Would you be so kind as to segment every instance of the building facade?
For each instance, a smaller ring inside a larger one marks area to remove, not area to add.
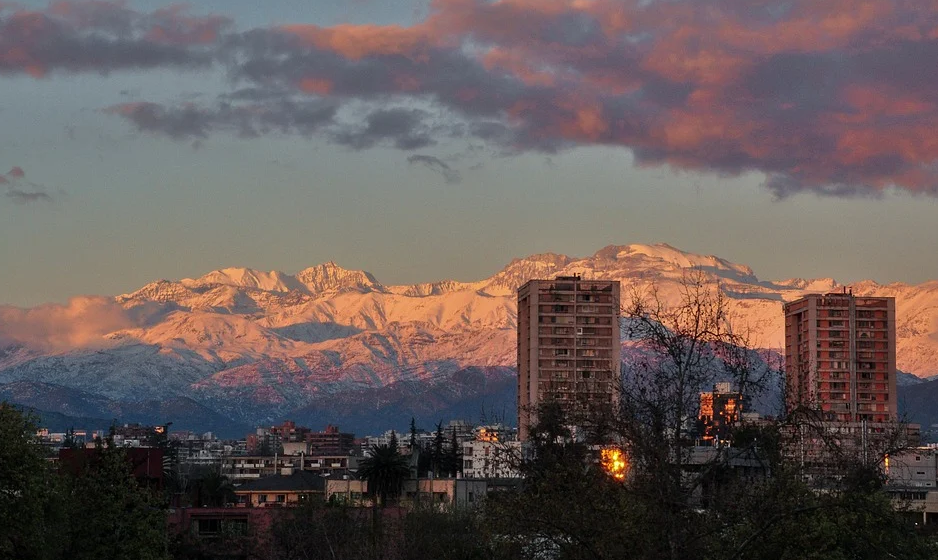
[[[547,280],[531,280],[518,289],[518,393],[519,439],[526,440],[538,405],[546,401],[558,402],[568,414],[584,413],[597,406],[610,406],[616,401],[620,379],[620,340],[619,317],[620,286],[618,281],[586,280],[574,275]]]
[[[405,507],[414,507],[434,505],[440,507],[454,506],[461,507],[470,507],[481,502],[486,496],[489,484],[484,480],[474,480],[458,478],[425,478],[415,479],[411,478],[404,481],[401,489],[400,504]],[[372,502],[368,492],[368,481],[352,479],[328,479],[325,488],[325,498],[327,502],[343,503],[354,507],[371,506]]]
[[[463,463],[463,476],[468,479],[507,478],[520,478],[521,474],[519,470],[522,454],[520,441],[475,440],[462,443]]]
[[[291,456],[278,455],[274,456],[227,456],[221,459],[221,473],[227,477],[236,485],[274,475],[288,475],[300,471],[309,472],[323,476],[337,476],[348,475],[349,471],[358,469],[358,457],[352,456]]]
[[[723,382],[715,384],[713,392],[700,392],[700,408],[698,418],[701,439],[706,442],[720,442],[728,439],[732,429],[740,420],[743,408],[742,395],[738,392],[733,391],[730,383]]]
[[[843,422],[894,422],[897,418],[896,364],[896,328],[895,299],[890,297],[860,297],[846,291],[842,293],[812,294],[784,305],[785,330],[786,407],[789,413],[797,409],[817,410],[824,420]]]

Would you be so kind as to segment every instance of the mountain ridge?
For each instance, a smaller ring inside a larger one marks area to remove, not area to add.
[[[655,288],[665,302],[677,301],[683,276],[694,270],[723,293],[733,316],[752,331],[754,346],[779,350],[785,333],[781,305],[809,293],[843,290],[844,286],[833,279],[760,280],[751,268],[713,255],[699,255],[661,244],[608,245],[583,258],[548,252],[515,259],[487,278],[468,282],[452,280],[400,285],[384,284],[368,271],[346,269],[331,261],[303,269],[295,274],[235,267],[214,270],[196,278],[153,281],[132,292],[108,298],[84,298],[64,306],[42,306],[19,313],[8,312],[0,323],[0,385],[21,382],[41,382],[123,402],[186,398],[243,423],[266,421],[297,411],[333,411],[360,405],[362,395],[422,411],[426,401],[442,407],[483,396],[503,401],[506,395],[489,395],[484,387],[512,387],[516,357],[516,289],[529,279],[578,274],[585,278],[620,280],[625,295]],[[923,378],[938,374],[938,280],[916,285],[864,281],[851,284],[854,294],[896,296],[899,368]],[[448,384],[463,392],[438,401],[417,389],[421,386],[444,392]],[[485,371],[485,383],[457,383],[466,372]],[[90,408],[83,416],[98,417]]]

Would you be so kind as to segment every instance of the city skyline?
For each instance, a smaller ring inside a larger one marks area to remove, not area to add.
[[[857,7],[847,0],[820,5],[801,0],[774,8],[743,1],[707,5],[677,2],[413,0],[302,3],[296,0],[265,3],[213,0],[185,6],[164,2],[25,2],[0,5],[0,146],[0,305],[28,307],[78,296],[123,294],[156,279],[195,277],[226,266],[293,272],[327,261],[370,272],[387,284],[487,278],[513,259],[547,251],[583,257],[608,244],[663,243],[751,266],[761,279],[833,277],[843,284],[863,280],[916,283],[938,278],[938,262],[921,257],[938,249],[934,128],[938,113],[929,65],[938,9],[876,0]],[[527,22],[507,29],[500,21]]]

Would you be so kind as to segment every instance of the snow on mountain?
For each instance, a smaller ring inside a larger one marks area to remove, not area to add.
[[[246,268],[227,268],[211,272],[197,279],[181,279],[181,284],[187,287],[201,287],[216,284],[248,288],[255,288],[266,291],[285,292],[302,288],[296,277],[290,276],[278,271],[264,272]]]
[[[125,401],[139,401],[155,398],[192,398],[240,421],[251,422],[300,410],[334,410],[343,403],[393,390],[401,402],[432,401],[420,387],[441,391],[465,371],[484,371],[480,387],[509,387],[515,361],[516,289],[529,279],[578,274],[586,278],[621,280],[623,300],[654,287],[664,301],[677,301],[681,281],[690,269],[701,273],[724,293],[739,327],[749,329],[753,345],[778,350],[784,341],[783,303],[811,293],[841,290],[842,286],[832,279],[761,281],[750,268],[715,256],[696,255],[665,245],[610,245],[583,259],[549,252],[515,260],[489,278],[472,282],[442,281],[400,286],[384,285],[366,271],[344,269],[331,261],[291,274],[240,268],[217,270],[195,279],[160,280],[113,299],[111,304],[126,314],[126,320],[106,323],[130,325],[86,344],[63,350],[60,346],[5,343],[0,352],[0,383],[40,382]],[[938,281],[914,286],[863,282],[851,285],[855,294],[897,297],[898,363],[901,370],[923,377],[938,374]],[[66,320],[83,321],[81,315],[65,314]],[[465,391],[474,384],[455,384]],[[451,407],[453,394],[443,400]],[[0,324],[0,342],[6,330]]]
[[[380,289],[380,286],[371,274],[363,271],[349,270],[341,268],[332,261],[306,269],[297,274],[295,278],[312,294],[319,294],[328,292],[352,289],[363,291],[369,291],[373,289]]]

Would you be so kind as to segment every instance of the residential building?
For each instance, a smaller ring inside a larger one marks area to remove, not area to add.
[[[244,504],[250,507],[285,507],[297,505],[316,496],[321,500],[324,493],[326,478],[318,474],[305,471],[296,471],[289,475],[274,475],[247,482],[238,487],[234,491],[239,504]]]
[[[213,553],[220,558],[236,558],[243,557],[238,549],[236,537],[248,537],[267,536],[275,510],[260,508],[208,508],[183,507],[168,509],[167,528],[172,535],[186,534],[205,542],[211,543]]]
[[[164,487],[164,449],[160,448],[140,447],[130,447],[123,452],[128,472],[132,474],[140,486],[159,491]],[[102,451],[96,448],[63,448],[58,451],[58,462],[59,469],[72,475],[79,476],[87,470],[97,468]]]
[[[247,449],[249,454],[273,454],[279,451],[284,443],[295,442],[306,442],[305,435],[311,431],[309,428],[298,426],[292,421],[284,421],[281,425],[277,426],[263,427],[258,427],[254,434],[247,435]]]
[[[353,456],[278,456],[227,456],[222,459],[222,474],[226,476],[235,484],[239,484],[273,475],[288,475],[298,471],[310,472],[318,475],[341,476],[357,469],[358,458]]]
[[[463,461],[463,477],[470,479],[509,478],[517,478],[522,477],[518,469],[522,455],[520,441],[475,440],[462,443]]]
[[[722,382],[715,384],[713,392],[700,392],[700,408],[698,417],[701,440],[708,442],[716,442],[728,440],[732,428],[740,419],[742,411],[742,395],[738,392],[734,392],[730,383]]]
[[[566,276],[548,280],[531,280],[518,289],[518,393],[519,439],[526,440],[538,406],[545,401],[558,402],[569,416],[586,414],[596,407],[610,407],[616,402],[620,380],[620,341],[619,318],[620,286],[618,281],[587,280],[577,276]]]
[[[289,455],[298,455],[302,454],[327,456],[348,455],[355,449],[355,434],[340,432],[338,427],[329,424],[324,431],[316,432],[307,427],[299,426],[293,421],[285,421],[278,426],[262,427],[257,428],[254,434],[249,434],[246,438],[247,453],[252,455],[267,454],[282,452]]]
[[[472,480],[460,478],[413,478],[404,481],[400,501],[401,505],[411,507],[428,504],[467,506],[480,502],[486,495],[488,486],[485,480]],[[371,506],[371,499],[367,496],[368,490],[367,481],[350,479],[330,479],[326,481],[325,500],[344,503],[354,506]]]
[[[938,522],[938,451],[933,447],[915,447],[886,455],[882,464],[883,472],[886,478],[885,490],[893,498],[898,509],[905,511],[916,518],[920,517],[922,524],[932,525]]]
[[[845,289],[843,293],[812,294],[784,305],[785,327],[786,406],[789,414],[797,409],[815,410],[823,420],[843,422],[894,422],[897,418],[896,363],[896,324],[895,301],[893,297],[869,297],[855,296]]]
[[[352,433],[344,433],[340,432],[338,427],[328,424],[323,432],[310,432],[306,434],[306,438],[309,445],[307,453],[311,455],[328,456],[333,456],[348,455],[353,451],[355,444],[355,435]]]

